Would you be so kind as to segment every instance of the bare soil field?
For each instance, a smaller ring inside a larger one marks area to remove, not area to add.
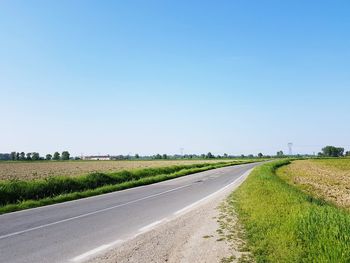
[[[122,160],[120,161],[50,161],[28,162],[0,162],[0,180],[9,180],[20,179],[29,180],[46,178],[52,176],[76,176],[93,172],[113,172],[123,170],[127,170],[156,167],[163,167],[175,165],[189,165],[199,163],[213,163],[227,161],[233,161],[231,160],[140,160],[136,161],[132,160]]]
[[[303,190],[317,197],[334,203],[338,206],[350,209],[350,159],[327,159],[323,160],[306,160],[294,161],[289,165],[278,169],[278,175],[292,184],[296,185]]]

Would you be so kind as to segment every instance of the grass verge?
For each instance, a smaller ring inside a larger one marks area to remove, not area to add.
[[[308,195],[277,176],[275,172],[277,168],[290,163],[286,161],[278,161],[263,165],[255,169],[239,189],[232,194],[230,198],[239,216],[240,221],[244,226],[249,248],[253,254],[257,262],[350,262],[350,214],[345,210]]]
[[[242,164],[244,162],[224,162],[226,163],[182,165],[158,168],[151,168],[128,171],[122,171],[114,173],[95,173],[84,176],[76,177],[54,177],[42,180],[26,181],[6,181],[0,183],[0,214],[31,208],[57,203],[93,196],[101,194],[159,182],[199,172],[232,165]],[[253,161],[248,161],[244,163],[249,163]]]

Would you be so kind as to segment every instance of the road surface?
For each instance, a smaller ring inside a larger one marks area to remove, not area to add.
[[[151,229],[162,222],[185,212],[202,200],[207,199],[222,189],[235,183],[245,173],[257,165],[256,163],[227,167],[203,172],[159,183],[64,203],[37,208],[6,214],[0,216],[0,262],[37,262],[82,262],[90,257],[102,252]]]

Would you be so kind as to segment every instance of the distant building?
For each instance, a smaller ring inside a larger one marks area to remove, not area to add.
[[[99,155],[97,156],[85,156],[84,155],[83,160],[111,160],[111,156],[109,155]]]

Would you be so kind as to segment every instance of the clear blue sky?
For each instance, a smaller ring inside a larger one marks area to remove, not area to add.
[[[287,152],[287,142],[294,142],[294,152],[318,152],[322,145],[331,144],[350,148],[350,1],[305,1],[113,1],[24,1],[6,0],[0,2],[0,85],[1,125],[0,152],[19,151],[38,151],[43,154],[48,152],[67,150],[74,154],[179,153],[182,146],[185,153],[200,153],[205,152],[239,154],[273,153],[281,149]]]

